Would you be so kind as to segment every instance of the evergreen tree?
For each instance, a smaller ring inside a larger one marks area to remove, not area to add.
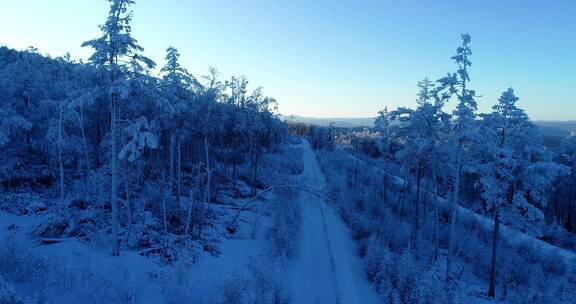
[[[416,193],[414,203],[414,215],[412,232],[411,237],[411,247],[415,248],[417,244],[420,225],[421,185],[422,179],[427,176],[432,177],[435,173],[436,168],[439,166],[439,151],[442,145],[442,138],[447,130],[449,119],[448,115],[442,111],[444,103],[442,99],[436,98],[433,83],[427,78],[418,83],[419,91],[417,99],[418,107],[414,110],[403,108],[391,112],[389,117],[399,123],[396,133],[396,139],[404,143],[402,148],[394,154],[399,163],[404,164],[410,171],[416,175]],[[425,219],[427,211],[425,207],[424,214]]]
[[[544,207],[548,202],[546,191],[557,176],[566,173],[564,167],[553,162],[550,153],[541,147],[539,131],[530,121],[524,111],[516,106],[518,99],[511,88],[501,95],[491,114],[483,115],[482,132],[482,144],[479,150],[485,152],[480,158],[479,172],[480,176],[479,183],[483,190],[482,197],[486,204],[486,209],[494,215],[494,223],[492,251],[488,296],[495,297],[497,265],[497,253],[500,221],[502,217],[514,213],[520,213],[527,219],[531,221],[542,221],[544,216],[539,207]]]
[[[456,73],[449,74],[439,80],[438,95],[441,100],[448,100],[456,95],[458,103],[452,114],[453,120],[453,127],[455,147],[454,155],[456,159],[453,182],[453,191],[451,207],[449,246],[448,250],[446,266],[446,279],[448,280],[450,276],[455,237],[455,230],[457,211],[459,205],[460,185],[462,170],[462,165],[466,160],[466,150],[468,145],[475,140],[475,124],[477,105],[475,98],[477,97],[475,91],[468,88],[470,79],[468,69],[472,64],[470,58],[472,54],[470,46],[471,38],[469,34],[462,34],[462,45],[457,48],[456,55],[450,58],[458,65],[458,69]]]
[[[570,173],[557,179],[556,188],[553,190],[555,198],[550,206],[550,209],[552,220],[569,230],[574,231],[576,228],[576,134],[572,133],[569,137],[564,138],[555,152],[555,160],[559,163],[565,165],[570,171]]]
[[[110,100],[111,130],[111,192],[113,247],[112,254],[115,256],[119,255],[118,223],[117,158],[117,109],[121,100],[125,100],[128,96],[128,86],[126,82],[126,74],[128,70],[128,62],[138,67],[140,63],[151,69],[156,63],[139,53],[144,50],[131,35],[131,25],[132,13],[129,9],[135,2],[131,0],[110,0],[110,10],[106,22],[99,27],[103,35],[96,39],[87,41],[82,44],[83,47],[91,47],[95,51],[88,60],[96,65],[105,66],[109,73],[109,82],[106,89]]]

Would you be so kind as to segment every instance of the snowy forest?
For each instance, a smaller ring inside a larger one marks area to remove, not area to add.
[[[455,38],[454,53],[445,55],[454,62],[446,75],[436,80],[427,78],[417,83],[416,108],[383,106],[371,127],[356,129],[300,123],[279,115],[278,102],[261,88],[251,89],[244,75],[224,79],[215,67],[201,75],[193,75],[181,64],[178,48],[167,46],[163,62],[153,62],[131,32],[134,0],[109,0],[109,13],[99,27],[101,35],[77,42],[93,53],[86,62],[66,56],[50,57],[33,47],[23,50],[0,46],[0,304],[17,303],[496,303],[576,303],[576,134],[562,138],[557,146],[545,143],[538,127],[522,109],[522,93],[505,87],[498,100],[487,100],[471,86],[474,41],[468,33]],[[492,104],[492,112],[479,113],[478,103]]]

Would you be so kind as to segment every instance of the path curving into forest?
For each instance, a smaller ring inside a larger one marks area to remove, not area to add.
[[[379,303],[378,298],[370,283],[365,278],[361,259],[357,256],[354,242],[349,231],[334,208],[318,197],[302,191],[297,202],[301,207],[302,216],[301,235],[297,252],[295,256],[287,262],[286,269],[288,291],[291,303],[319,303],[366,304]],[[312,189],[320,191],[324,188],[326,182],[315,155],[307,141],[303,140],[302,144],[304,169],[301,176],[302,182]]]

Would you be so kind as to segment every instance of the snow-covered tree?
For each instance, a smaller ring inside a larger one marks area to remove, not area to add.
[[[144,50],[131,35],[131,26],[132,12],[128,10],[135,1],[129,0],[110,0],[110,10],[106,22],[99,27],[103,35],[98,38],[84,42],[81,46],[94,48],[94,52],[89,59],[93,64],[104,66],[108,69],[109,77],[107,92],[110,101],[111,123],[111,191],[112,217],[113,249],[112,254],[115,256],[119,255],[118,224],[117,156],[117,113],[119,102],[126,99],[129,94],[125,75],[129,63],[143,63],[146,67],[151,68],[155,66],[154,62],[139,53]]]
[[[440,149],[443,145],[442,141],[448,129],[449,123],[449,118],[447,114],[442,111],[444,104],[443,100],[435,97],[434,84],[427,78],[418,83],[419,91],[417,99],[418,107],[414,110],[403,108],[391,112],[390,117],[399,123],[396,132],[396,140],[402,142],[404,146],[395,153],[395,158],[416,176],[416,191],[414,203],[414,213],[413,226],[411,238],[411,245],[414,249],[417,245],[420,224],[421,186],[422,179],[427,176],[430,178],[435,175],[440,162],[439,153]],[[427,211],[427,205],[424,211],[425,219]]]
[[[503,93],[494,107],[492,113],[483,116],[482,129],[482,145],[480,150],[486,153],[480,158],[479,171],[480,175],[479,184],[482,189],[482,197],[486,204],[486,209],[494,215],[494,223],[491,268],[488,295],[494,298],[497,267],[496,262],[499,232],[501,217],[513,213],[520,213],[530,221],[542,221],[544,217],[542,211],[537,208],[547,206],[548,200],[546,191],[559,174],[564,174],[566,169],[562,166],[553,162],[551,153],[547,151],[542,147],[538,130],[530,121],[524,111],[516,106],[518,99],[511,88]]]
[[[550,206],[552,217],[551,221],[555,222],[569,230],[575,231],[576,227],[576,134],[572,133],[571,135],[563,139],[562,141],[555,151],[555,160],[559,163],[569,167],[570,173],[564,176],[558,177],[554,193],[554,200],[552,201]]]
[[[383,157],[389,159],[393,157],[391,151],[391,147],[392,141],[394,137],[392,125],[393,121],[387,106],[384,109],[378,112],[378,115],[374,122],[374,130],[380,133],[379,149]]]
[[[477,105],[476,100],[477,95],[475,91],[468,88],[470,79],[468,70],[472,63],[470,59],[472,52],[470,46],[471,38],[469,34],[462,34],[462,45],[457,48],[456,55],[450,58],[458,65],[458,69],[456,73],[449,73],[438,81],[438,86],[437,93],[440,99],[449,100],[455,95],[457,99],[457,105],[452,114],[453,122],[455,167],[453,180],[453,191],[451,208],[452,212],[451,217],[449,244],[446,267],[446,279],[448,280],[450,276],[455,237],[455,229],[457,210],[459,205],[461,176],[463,164],[467,161],[466,156],[466,150],[468,145],[475,140],[475,125]]]

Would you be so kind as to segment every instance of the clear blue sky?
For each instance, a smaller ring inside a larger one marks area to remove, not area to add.
[[[166,46],[174,45],[182,54],[182,63],[197,76],[204,74],[209,66],[217,67],[225,77],[241,74],[247,76],[252,85],[262,85],[266,94],[279,100],[281,113],[323,117],[360,117],[373,116],[385,106],[413,106],[416,92],[416,82],[425,76],[435,79],[456,68],[449,58],[458,46],[461,31],[472,34],[473,66],[471,71],[472,85],[483,96],[479,101],[480,111],[487,111],[505,88],[512,86],[521,98],[519,105],[534,119],[563,120],[576,120],[576,1],[572,0],[533,1],[529,0],[440,1],[382,0],[378,1],[296,0],[137,0],[134,9],[134,35],[145,49],[146,54],[162,66]],[[79,48],[82,42],[98,35],[97,25],[104,22],[108,9],[108,2],[96,0],[5,0],[0,11],[0,43],[15,48],[38,47],[42,53],[61,55],[68,51],[76,58],[87,58],[91,50]]]

